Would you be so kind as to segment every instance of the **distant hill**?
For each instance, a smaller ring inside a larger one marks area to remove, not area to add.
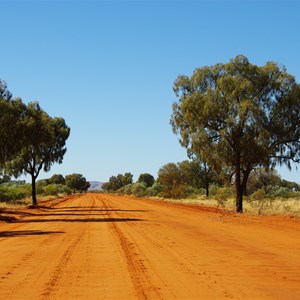
[[[91,185],[89,189],[87,189],[91,191],[94,190],[101,190],[101,185],[102,187],[103,182],[95,181],[89,181],[90,185]]]

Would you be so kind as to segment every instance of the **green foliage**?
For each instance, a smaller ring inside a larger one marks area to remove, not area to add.
[[[55,184],[60,184],[64,185],[65,183],[65,179],[63,175],[59,174],[55,174],[49,179],[50,183]]]
[[[217,192],[217,190],[221,187],[219,185],[213,184],[210,186],[210,196],[215,196]]]
[[[154,183],[150,188],[149,186],[146,190],[146,195],[154,197],[159,195],[162,191],[162,187],[158,182],[154,182]]]
[[[262,189],[258,189],[255,193],[251,195],[251,199],[253,200],[260,201],[264,200],[266,198],[266,194],[265,190],[261,188]]]
[[[250,172],[258,165],[270,166],[279,163],[286,163],[290,168],[290,161],[300,161],[300,132],[299,128],[300,122],[300,87],[296,82],[294,77],[288,74],[284,68],[273,62],[269,62],[264,66],[260,67],[250,64],[247,58],[241,55],[233,59],[227,64],[218,64],[208,67],[198,68],[191,77],[179,76],[174,84],[174,92],[179,99],[173,106],[173,113],[171,119],[171,124],[175,133],[180,135],[180,144],[185,147],[203,159],[216,170],[229,169],[234,173],[236,192],[236,211],[243,212],[242,199]]]
[[[217,175],[209,164],[198,156],[190,151],[187,152],[192,159],[191,163],[190,161],[191,178],[193,186],[197,188],[205,188],[207,198],[209,195],[209,186],[214,182],[217,180]]]
[[[74,173],[73,174],[67,175],[65,178],[66,185],[75,193],[76,191],[77,190],[81,192],[83,191],[87,191],[90,186],[90,183],[86,181],[86,179],[82,174]]]
[[[50,184],[41,188],[41,190],[37,193],[39,194],[46,195],[57,196],[60,194],[66,194],[68,195],[72,194],[72,191],[68,186],[60,184]]]
[[[6,161],[11,159],[19,152],[26,141],[26,138],[24,134],[24,114],[26,110],[26,106],[20,98],[13,99],[11,93],[7,89],[6,83],[0,79],[0,144],[0,167],[1,169]]]
[[[135,184],[129,184],[125,186],[124,189],[124,193],[127,195],[132,195],[133,191],[132,193],[133,185]]]
[[[132,190],[132,194],[137,197],[144,197],[146,195],[146,191],[147,187],[145,183],[143,182],[137,182],[133,184]]]
[[[216,176],[208,165],[204,162],[197,158],[195,158],[191,161],[186,160],[176,164],[174,163],[169,163],[160,168],[157,181],[160,185],[161,189],[160,195],[164,197],[173,198],[182,198],[193,195],[195,196],[199,191],[199,188],[205,188],[206,192],[205,193],[208,197],[208,190],[211,183],[215,180]]]
[[[227,200],[233,196],[234,194],[234,193],[231,187],[221,187],[216,190],[215,198],[217,201],[219,206],[224,207]]]
[[[11,177],[5,174],[1,177],[0,178],[0,184],[7,183],[11,181]]]
[[[123,187],[124,187],[129,184],[132,184],[133,180],[133,175],[130,173],[128,172],[124,174],[119,174],[116,176],[112,176],[109,178],[109,182],[105,183],[102,185],[102,189],[109,191],[116,191]]]
[[[275,186],[271,185],[273,186],[269,186],[268,190],[268,194],[271,196],[275,197],[290,198],[297,197],[299,196],[299,192],[294,191],[286,187],[284,187],[276,185]]]
[[[281,180],[280,185],[280,186],[285,187],[292,191],[297,192],[295,191],[300,191],[300,187],[297,183],[288,181],[286,180]]]
[[[16,184],[9,184],[11,185],[2,184],[0,187],[0,201],[15,201],[23,199],[27,197],[30,197],[31,193],[31,186],[28,184],[22,184],[24,185]]]
[[[49,185],[51,183],[49,179],[40,179],[42,180],[38,180],[36,183],[37,187],[40,186],[41,187]]]
[[[54,184],[50,184],[42,188],[42,193],[45,195],[50,195],[57,196],[58,194],[58,190],[56,185]]]
[[[147,173],[142,173],[144,174],[140,174],[140,175],[137,182],[143,183],[145,184],[147,188],[152,186],[155,180],[154,178],[151,174]]]
[[[185,183],[185,179],[182,172],[181,173],[180,167],[178,164],[172,163],[168,163],[160,168],[158,172],[158,177],[157,181],[159,182],[162,187],[162,195],[165,197],[172,197],[172,195],[176,194],[175,189],[177,189],[177,186],[181,186]]]

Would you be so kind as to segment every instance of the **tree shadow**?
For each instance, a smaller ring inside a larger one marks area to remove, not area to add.
[[[12,237],[23,236],[36,235],[40,235],[57,234],[61,234],[66,232],[60,231],[50,231],[32,230],[22,230],[20,231],[0,231],[0,238],[3,237]]]
[[[54,222],[92,222],[90,223],[97,222],[101,223],[112,222],[138,222],[145,221],[145,219],[133,218],[70,218],[66,219],[54,218],[48,219],[42,218],[44,219],[37,219],[23,220],[19,220],[15,222],[18,223],[35,223]]]
[[[62,207],[58,208],[45,206],[38,206],[36,211],[29,212],[17,211],[3,211],[4,215],[0,216],[0,220],[9,223],[20,223],[53,222],[133,222],[144,221],[144,219],[138,218],[131,218],[123,217],[115,218],[109,217],[109,212],[120,212],[118,213],[135,212],[139,213],[150,212],[147,210],[135,210],[113,209],[107,208],[100,206],[82,206]]]
[[[55,216],[53,217],[60,216],[95,216],[108,215],[105,213],[101,213],[103,214],[97,213],[65,213],[58,213],[54,212],[56,213],[40,213],[32,214],[29,216],[36,217],[46,217]]]
[[[67,207],[63,208],[63,207],[58,208],[41,206],[39,207],[42,211],[46,211],[69,212],[111,212],[149,212],[149,210],[136,210],[116,209],[109,209],[101,207],[86,207],[88,206],[83,207],[75,206],[71,207]]]
[[[0,221],[3,221],[7,223],[12,223],[17,222],[18,219],[16,217],[10,216],[1,216],[0,214]]]

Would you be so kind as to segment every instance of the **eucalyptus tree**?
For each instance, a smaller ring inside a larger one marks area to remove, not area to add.
[[[155,180],[153,176],[151,174],[147,173],[143,173],[141,174],[140,174],[138,179],[137,182],[143,183],[147,186],[145,187],[150,187],[154,184]]]
[[[23,128],[24,130],[24,117],[26,109],[26,105],[22,102],[23,101],[19,98],[12,99],[12,94],[8,91],[6,83],[0,79],[0,169],[2,169],[5,161],[13,158],[20,149],[25,142]]]
[[[66,185],[73,190],[74,194],[76,191],[76,190],[81,191],[87,191],[90,186],[90,184],[82,174],[74,173],[73,174],[67,175],[65,178]]]
[[[65,185],[65,179],[63,175],[61,174],[54,174],[54,176],[53,174],[49,180],[52,184],[60,184]]]
[[[116,176],[112,176],[108,179],[110,180],[102,186],[102,188],[108,191],[111,190],[111,191],[115,191],[125,186],[133,183],[133,174],[129,173],[131,172],[127,172],[123,174],[119,174]]]
[[[217,178],[216,174],[212,168],[207,162],[200,159],[200,158],[196,156],[192,158],[191,165],[192,178],[194,182],[194,185],[198,187],[200,186],[204,186],[206,193],[206,197],[210,196],[209,195],[209,190],[210,184]]]
[[[187,187],[189,183],[186,175],[190,172],[185,161],[181,163],[168,163],[163,166],[159,169],[158,174],[157,182],[161,185],[162,191],[162,196],[169,198],[185,198],[187,195]]]
[[[173,104],[173,111],[170,122],[174,133],[179,134],[181,145],[189,149],[214,168],[220,171],[223,167],[232,170],[236,191],[236,212],[243,212],[243,195],[250,172],[257,166],[273,166],[284,163],[290,168],[292,162],[299,162],[300,156],[300,88],[292,75],[288,74],[285,68],[273,62],[268,62],[263,66],[252,65],[245,56],[239,55],[226,64],[217,64],[196,69],[191,76],[179,76],[174,84],[174,91],[179,100]]]
[[[12,160],[7,162],[6,167],[14,176],[19,176],[22,174],[28,174],[31,176],[32,188],[32,200],[33,206],[37,206],[36,191],[36,180],[42,168],[45,172],[49,171],[53,163],[62,163],[64,155],[66,152],[66,141],[70,133],[70,129],[66,124],[64,118],[52,118],[43,110],[37,102],[28,103],[24,120],[24,135],[26,139],[26,143],[22,147],[17,156]]]

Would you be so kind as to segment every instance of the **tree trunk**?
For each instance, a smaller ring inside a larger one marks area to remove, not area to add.
[[[236,185],[236,212],[239,213],[243,213],[243,190],[241,186],[237,187]]]
[[[243,213],[243,191],[244,193],[243,187],[241,183],[241,172],[239,163],[237,167],[236,165],[235,179],[236,195],[236,212],[241,213]]]
[[[206,183],[206,197],[210,196],[209,195],[209,183]]]
[[[32,204],[35,208],[37,205],[36,190],[36,178],[33,173],[32,175],[31,173],[32,181]]]

